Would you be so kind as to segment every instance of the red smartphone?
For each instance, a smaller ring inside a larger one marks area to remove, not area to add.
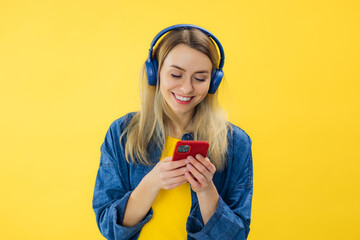
[[[208,149],[210,144],[206,141],[194,141],[190,140],[192,141],[178,141],[176,144],[173,156],[173,161],[184,159],[185,159],[190,155],[194,157],[194,159],[197,154],[200,154],[205,157],[207,156]]]

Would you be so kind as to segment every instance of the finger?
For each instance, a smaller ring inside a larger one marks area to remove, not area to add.
[[[190,172],[185,172],[185,177],[186,175],[187,180],[191,185],[193,188],[196,188],[201,186],[199,182],[195,180],[195,179]]]
[[[175,169],[173,170],[169,170],[161,171],[159,174],[160,179],[163,181],[180,176],[184,176],[185,171],[189,171],[188,170],[185,165],[184,167]]]
[[[162,175],[160,177],[160,186],[161,184],[162,188],[167,189],[170,185],[185,181],[186,180],[187,180],[185,175],[180,176],[173,178],[168,178]]]
[[[187,171],[187,170],[186,166],[185,166],[178,168],[167,172],[169,175],[169,177],[175,177],[184,175],[185,171]]]
[[[173,178],[170,178],[166,180],[166,185],[176,184],[177,183],[182,182],[187,180],[186,176],[184,175],[176,177]]]
[[[207,171],[208,171],[204,165],[198,160],[194,158],[191,156],[190,156],[187,158],[189,161],[199,172],[204,173]]]
[[[175,177],[184,175],[185,171],[188,171],[186,167],[186,166],[172,170],[165,171],[161,173],[161,175],[164,179],[173,178]]]
[[[213,174],[216,172],[216,168],[213,163],[212,163],[208,157],[204,158],[201,161],[204,166]]]
[[[188,180],[187,180],[177,183],[172,184],[168,186],[168,190],[175,188],[185,183],[188,183]]]
[[[167,171],[182,167],[186,165],[185,161],[187,160],[176,160],[178,161],[173,161],[165,162],[164,170],[168,170]]]
[[[189,171],[197,180],[199,182],[202,184],[203,182],[204,184],[206,180],[207,180],[205,176],[198,171],[194,166],[191,165],[193,164],[188,164],[187,167]],[[185,175],[186,177],[186,172]]]
[[[198,160],[197,160],[190,156],[189,158],[188,156],[188,158],[190,162],[201,174],[205,176],[207,180],[211,179],[213,174]]]

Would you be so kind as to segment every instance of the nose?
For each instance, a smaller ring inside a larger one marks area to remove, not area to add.
[[[185,94],[188,94],[192,92],[193,91],[193,87],[192,82],[190,78],[188,78],[184,79],[184,80],[181,87],[180,86],[180,90]]]

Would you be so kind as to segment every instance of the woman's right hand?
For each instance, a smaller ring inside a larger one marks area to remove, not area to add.
[[[169,190],[179,186],[187,182],[188,182],[185,174],[188,170],[185,163],[186,159],[174,161],[172,161],[172,157],[166,157],[161,161],[155,165],[155,166],[148,174],[148,176],[152,182],[154,187],[159,191],[163,189]]]

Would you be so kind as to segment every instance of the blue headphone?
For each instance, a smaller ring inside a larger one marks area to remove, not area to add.
[[[216,43],[218,47],[220,54],[220,60],[219,67],[213,70],[211,76],[210,87],[208,92],[211,94],[215,93],[222,79],[224,74],[222,69],[224,64],[224,52],[221,44],[217,38],[212,34],[208,31],[200,27],[195,25],[183,24],[179,24],[177,25],[171,26],[163,30],[157,34],[151,43],[149,51],[149,56],[145,63],[145,69],[147,74],[148,80],[149,85],[156,86],[157,84],[158,62],[156,58],[152,58],[152,54],[154,46],[161,36],[170,31],[175,29],[184,28],[188,29],[193,28],[199,29],[213,39]]]

